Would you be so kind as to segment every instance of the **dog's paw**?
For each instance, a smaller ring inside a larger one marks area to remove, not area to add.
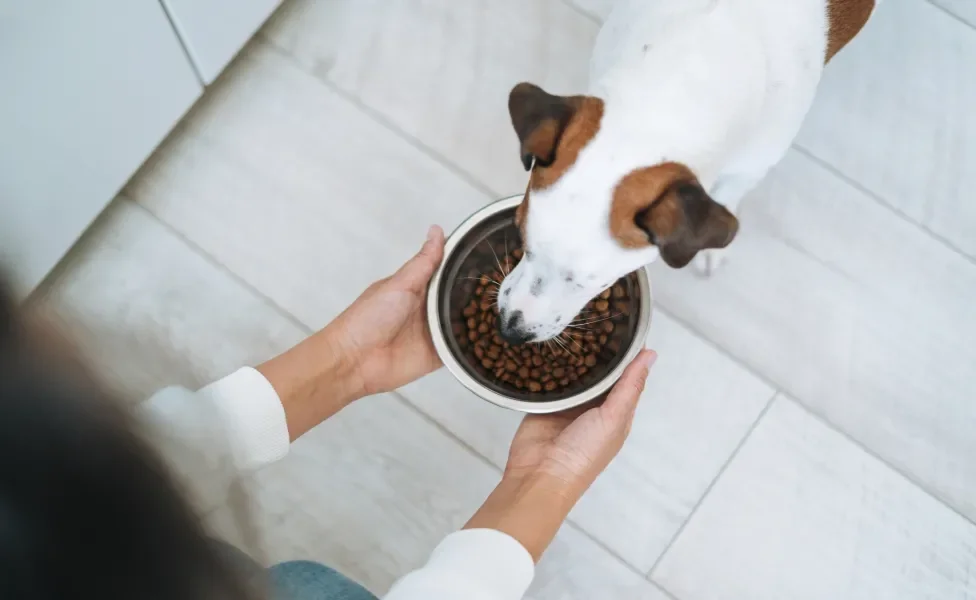
[[[717,271],[726,261],[727,249],[722,248],[720,249],[709,249],[699,252],[694,259],[694,265],[697,272],[704,277],[709,277]]]

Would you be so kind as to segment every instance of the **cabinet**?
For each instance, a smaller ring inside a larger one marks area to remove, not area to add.
[[[0,260],[15,277],[15,286],[21,294],[33,288],[48,273],[203,91],[160,4],[155,0],[0,0]]]
[[[280,0],[161,0],[172,20],[173,25],[183,41],[189,56],[205,84],[211,84],[248,39],[252,36],[279,4]]]
[[[23,297],[43,279],[202,93],[279,4],[279,0],[0,0],[0,267],[14,277],[15,290]]]

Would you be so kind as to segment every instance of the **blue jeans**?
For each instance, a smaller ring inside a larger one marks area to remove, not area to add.
[[[273,600],[377,600],[375,596],[358,584],[330,568],[311,561],[290,561],[273,566],[268,571],[271,587],[273,591]]]
[[[270,600],[378,600],[369,591],[331,568],[309,561],[289,561],[264,569],[246,553],[224,542],[215,541],[215,549],[230,568],[236,572],[246,581],[257,583],[262,590],[265,582],[269,585],[272,595]]]

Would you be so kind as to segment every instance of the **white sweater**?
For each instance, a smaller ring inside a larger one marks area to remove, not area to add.
[[[251,368],[244,368],[194,393],[182,388],[167,388],[155,394],[138,408],[160,450],[200,511],[208,512],[225,501],[229,487],[240,473],[261,468],[285,457],[290,445],[284,410],[275,390],[259,372]],[[523,597],[534,575],[534,563],[529,553],[518,541],[499,531],[483,529],[460,531],[447,536],[437,547],[424,567],[401,578],[384,598],[390,600],[516,600]]]

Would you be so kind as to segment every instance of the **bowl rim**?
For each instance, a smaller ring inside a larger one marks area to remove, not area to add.
[[[650,326],[653,303],[649,278],[645,266],[636,271],[638,284],[641,293],[638,320],[633,339],[619,364],[593,385],[571,396],[558,400],[546,402],[530,402],[503,395],[483,385],[470,375],[450,349],[445,337],[452,334],[449,327],[441,322],[438,302],[448,260],[466,235],[484,221],[502,212],[516,208],[522,201],[524,193],[500,199],[487,205],[466,218],[447,238],[441,263],[431,279],[427,292],[427,319],[436,352],[447,369],[463,386],[476,395],[498,406],[520,412],[532,414],[546,414],[559,412],[580,406],[596,399],[610,390],[619,379],[627,367],[645,346]]]

